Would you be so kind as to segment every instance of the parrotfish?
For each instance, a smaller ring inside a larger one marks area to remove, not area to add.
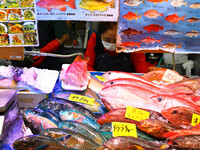
[[[145,17],[152,18],[156,18],[160,16],[164,17],[163,16],[163,13],[159,13],[157,10],[151,9],[152,10],[148,10],[143,14]]]
[[[41,0],[37,2],[36,5],[42,8],[46,8],[50,13],[51,9],[58,9],[62,11],[66,11],[66,6],[68,6],[72,8],[72,9],[76,9],[75,2],[75,0],[71,0],[67,1],[63,0]]]
[[[64,144],[71,149],[76,149],[83,150],[87,149],[94,150],[98,150],[99,146],[100,147],[94,140],[89,138],[83,134],[79,133],[80,132],[75,132],[71,130],[65,129],[55,128],[51,128],[53,129],[47,129],[40,133],[42,135],[49,136],[55,139],[56,140],[58,140]]]
[[[75,132],[79,132],[83,134],[91,139],[93,139],[97,144],[102,145],[106,140],[101,133],[87,124],[81,122],[73,121],[65,120],[67,121],[63,121],[59,124],[59,128],[66,129],[68,129]]]
[[[94,128],[98,130],[100,126],[97,122],[88,116],[85,115],[78,111],[72,110],[73,109],[69,109],[65,110],[61,110],[60,113],[60,117],[62,120],[63,121],[68,120],[81,122],[89,125]]]
[[[52,137],[41,135],[29,135],[31,136],[26,136],[21,138],[17,140],[13,143],[13,148],[14,146],[15,150],[20,150],[37,149],[54,150],[70,150],[70,148],[69,148],[64,144],[63,144],[57,140],[53,139]]]
[[[143,27],[143,29],[148,31],[149,32],[156,31],[154,32],[159,32],[159,31],[164,29],[164,27],[157,24],[150,24],[150,25]]]
[[[138,20],[139,17],[140,19],[142,15],[137,15],[137,11],[136,13],[134,13],[130,11],[128,13],[122,16],[123,18],[128,20],[131,21],[132,19],[137,20]]]
[[[172,15],[169,15],[165,17],[165,21],[166,19],[169,23],[170,21],[172,25],[174,22],[176,24],[181,20],[185,21],[184,18],[185,17],[187,16],[185,15],[181,17],[180,18],[177,14],[177,12]]]

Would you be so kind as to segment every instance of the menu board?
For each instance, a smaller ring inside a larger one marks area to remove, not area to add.
[[[177,53],[200,53],[200,44],[199,40],[200,34],[200,0],[120,0],[119,23],[117,41],[117,52],[133,52],[143,50],[148,53],[149,50],[163,50],[164,52]]]
[[[36,0],[37,19],[40,20],[68,20],[87,21],[117,21],[118,17],[119,0]]]
[[[37,28],[36,13],[35,9],[34,0],[0,0],[0,45],[1,47],[10,46],[38,46],[38,37]]]

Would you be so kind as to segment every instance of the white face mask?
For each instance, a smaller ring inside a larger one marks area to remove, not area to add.
[[[102,40],[102,43],[104,47],[108,50],[112,51],[116,51],[116,44],[114,43],[109,43]]]

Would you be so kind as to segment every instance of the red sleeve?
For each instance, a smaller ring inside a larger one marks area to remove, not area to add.
[[[94,48],[96,45],[96,33],[92,33],[92,35],[91,35],[87,44],[86,52],[85,53],[85,57],[89,57],[89,62],[88,60],[87,67],[88,71],[95,71],[94,68],[95,61],[96,55],[95,50],[94,52]]]
[[[147,67],[148,69],[148,63],[147,65],[146,59],[144,53],[132,53],[131,56],[131,61],[134,67],[134,69],[136,72],[137,73],[147,73],[148,71]]]

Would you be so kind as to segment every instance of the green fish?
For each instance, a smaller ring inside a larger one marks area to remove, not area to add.
[[[75,121],[71,121],[67,120],[68,121],[64,121],[60,122],[59,127],[59,128],[73,130],[71,131],[78,132],[79,132],[94,140],[96,143],[102,145],[106,140],[102,134],[98,131],[92,127],[84,123],[79,122]]]
[[[26,136],[21,138],[17,140],[13,143],[13,146],[15,150],[26,150],[31,149],[38,150],[36,149],[41,150],[39,149],[44,150],[70,150],[67,146],[57,140],[53,139],[52,137],[41,135],[28,135],[30,136]]]
[[[50,128],[41,132],[40,134],[48,136],[50,136],[55,139],[59,139],[64,144],[68,147],[72,149],[85,150],[98,150],[100,147],[100,145],[96,144],[94,141],[83,134],[78,132],[75,132],[71,130],[66,129],[54,128]],[[69,136],[70,134],[70,138]]]

